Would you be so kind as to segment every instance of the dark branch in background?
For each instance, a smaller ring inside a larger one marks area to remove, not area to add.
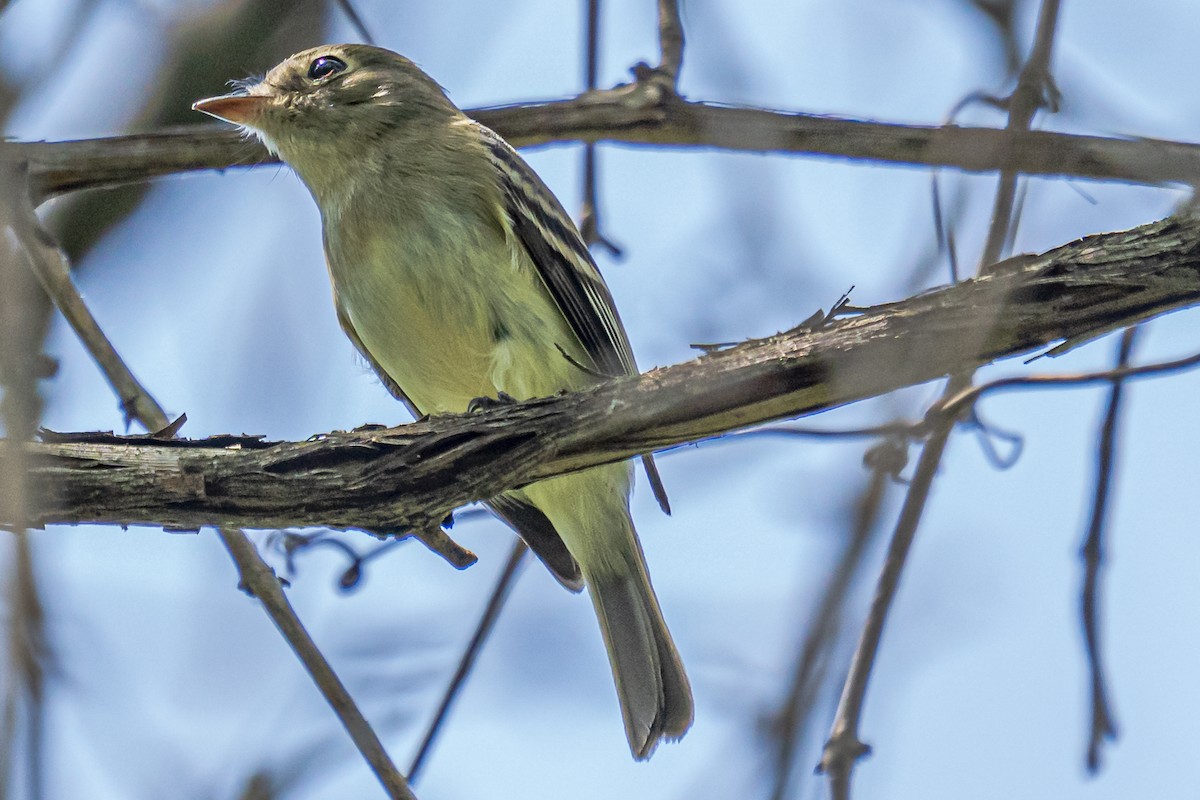
[[[159,43],[156,49],[162,55],[149,71],[154,76],[144,92],[140,92],[136,115],[127,124],[128,130],[143,131],[198,122],[200,118],[189,108],[195,99],[221,93],[230,77],[242,77],[229,71],[271,66],[293,51],[296,41],[310,41],[320,36],[333,5],[329,0],[296,0],[283,5],[275,0],[215,0],[204,11],[167,26],[168,14],[157,15],[150,7],[138,3],[127,11],[144,15],[143,23],[150,29],[145,33]],[[56,206],[46,219],[47,227],[74,264],[78,264],[105,234],[123,221],[146,200],[146,186],[126,186],[114,191],[74,196]],[[49,64],[56,65],[71,64],[81,45],[68,43]],[[48,86],[23,87],[24,93],[33,97],[48,91]],[[128,83],[114,78],[113,91]],[[78,36],[95,26],[81,25]],[[49,67],[50,74],[61,72],[61,68]],[[91,2],[92,7],[104,6],[104,2]],[[213,57],[216,52],[230,57]]]
[[[836,800],[847,800],[850,795],[850,780],[853,767],[857,760],[870,752],[870,747],[859,738],[858,728],[866,692],[886,619],[897,590],[902,572],[924,508],[923,501],[927,496],[952,428],[949,424],[936,428],[924,447],[892,537],[867,618],[854,653],[835,717],[834,724],[824,750],[819,769],[829,776],[832,797]]]
[[[271,619],[318,686],[392,800],[416,800],[404,778],[394,766],[377,736],[353,701],[346,689],[299,620],[282,589],[274,572],[262,559],[254,545],[242,531],[232,531],[221,528],[219,532],[239,571],[243,588],[261,602]]]
[[[870,477],[857,502],[850,536],[822,594],[820,603],[807,631],[782,711],[774,723],[778,739],[772,800],[785,800],[794,773],[800,738],[805,731],[828,671],[830,657],[842,620],[842,613],[855,578],[859,575],[878,520],[887,488],[896,471],[898,452],[901,468],[907,443],[893,440],[883,442],[872,449]]]
[[[0,795],[16,790],[14,755],[22,751],[27,759],[27,793],[34,800],[44,797],[45,703],[46,670],[51,662],[42,607],[33,571],[27,527],[30,497],[27,456],[23,445],[34,438],[43,407],[37,385],[41,374],[41,325],[34,298],[38,291],[24,266],[24,258],[15,235],[21,222],[20,195],[12,192],[0,197],[0,421],[8,438],[0,442],[0,511],[14,532],[12,570],[5,583],[6,618],[4,628],[7,641],[3,650],[6,658],[0,739]],[[22,186],[26,174],[23,164],[0,164],[0,184],[11,187]]]
[[[870,750],[858,734],[866,692],[889,613],[936,475],[957,418],[943,417],[940,425],[935,425],[922,449],[891,540],[868,616],[853,657],[819,769],[828,774],[833,800],[849,800],[851,777],[855,763]],[[1009,101],[1009,120],[1006,131],[1010,136],[1027,135],[1034,116],[1050,95],[1050,61],[1057,25],[1059,0],[1042,0],[1033,48]],[[1015,220],[1013,212],[1018,172],[1010,165],[1001,172],[991,223],[979,270],[980,279],[992,274]],[[953,396],[971,384],[974,366],[953,373],[944,391],[944,397]],[[999,316],[980,315],[976,330],[965,332],[968,339],[986,335],[986,328],[999,323]],[[1009,313],[1004,307],[1013,295],[995,297],[994,313]],[[1019,151],[1020,143],[1010,140],[1010,153]]]
[[[468,644],[409,768],[408,779],[414,784],[432,748],[438,733],[448,717],[452,704],[463,687],[506,602],[529,548],[518,537],[514,542],[508,559],[490,595],[484,611]]]
[[[396,534],[436,527],[453,508],[541,479],[780,418],[810,414],[1018,354],[1067,338],[1083,338],[1200,302],[1200,220],[1175,217],[1125,232],[1088,237],[1040,256],[1011,258],[977,279],[882,306],[816,330],[804,327],[642,375],[608,381],[586,391],[465,415],[441,416],[393,429],[369,428],[298,443],[269,445],[252,438],[221,437],[199,444],[104,435],[50,436],[47,442],[28,445],[36,491],[29,514],[35,523],[113,522],[187,528],[209,525],[276,528],[318,526]],[[992,329],[979,336],[979,319],[992,320]]]
[[[972,387],[930,409],[930,415],[935,418],[957,417],[972,406],[983,395],[1007,389],[1024,389],[1077,387],[1111,383],[1132,378],[1159,376],[1189,370],[1200,366],[1200,353],[1173,360],[1140,366],[1132,366],[1087,373],[1072,374],[1023,376],[999,379],[982,385]]]
[[[1038,111],[1044,107],[1057,111],[1058,99],[1050,69],[1050,63],[1059,10],[1059,0],[1043,0],[1040,9],[1037,33],[1031,52],[1019,77],[1017,85],[1007,102],[1009,114],[1006,131],[1015,135],[1028,133]],[[991,222],[981,261],[984,268],[1000,260],[1003,255],[1003,249],[1017,223],[1014,207],[1017,184],[1021,170],[1009,166],[1002,171],[995,198]],[[1010,148],[1019,149],[1019,142],[1011,140]]]
[[[244,532],[239,529],[219,528],[218,532],[239,573],[241,589],[258,601],[289,645],[385,790],[393,800],[416,800],[408,784],[395,766],[379,738],[301,621],[282,590],[279,579]]]
[[[599,245],[616,258],[622,255],[621,248],[602,234],[600,230],[598,208],[597,167],[596,143],[588,141],[584,144],[583,161],[583,196],[580,220],[580,232],[589,247]],[[587,92],[595,91],[597,85],[600,13],[600,0],[588,0],[586,7],[585,34],[585,83]]]
[[[29,532],[23,530],[15,532],[10,570],[4,583],[8,661],[3,726],[0,730],[0,760],[0,787],[14,788],[12,757],[18,750],[23,739],[28,768],[28,797],[32,800],[44,798],[46,736],[46,677],[58,673],[58,666],[48,638],[45,613],[34,568]],[[25,736],[18,735],[18,711],[24,708]]]
[[[28,264],[49,297],[68,323],[108,381],[119,401],[126,425],[135,420],[152,432],[167,428],[167,415],[131,372],[119,355],[84,302],[72,278],[68,258],[40,223],[25,191],[15,191],[14,196],[22,206],[16,209],[17,216],[14,222],[14,231],[27,257]],[[9,184],[14,189],[22,184]]]
[[[1108,515],[1110,491],[1116,460],[1118,419],[1122,400],[1124,383],[1122,378],[1114,378],[1102,424],[1098,447],[1094,499],[1086,538],[1081,553],[1084,561],[1085,573],[1081,597],[1082,626],[1090,672],[1091,715],[1086,763],[1089,772],[1096,773],[1100,766],[1100,750],[1105,740],[1116,740],[1117,730],[1106,688],[1103,654],[1100,640],[1099,609],[1099,589],[1104,557],[1104,531]],[[1130,327],[1122,335],[1116,361],[1117,370],[1128,368],[1138,328]]]
[[[378,736],[348,691],[308,632],[283,591],[275,574],[246,534],[240,529],[217,528],[222,541],[238,570],[241,588],[260,603],[296,656],[342,725],[392,800],[415,800],[415,796],[389,756]]]
[[[948,168],[971,172],[992,172],[1007,168],[1029,175],[1072,177],[1146,184],[1200,184],[1200,145],[1152,139],[1123,139],[1034,131],[1015,133],[994,129],[951,126],[913,126],[692,102],[662,92],[653,82],[645,81],[614,89],[594,92],[570,100],[474,110],[470,113],[518,147],[584,141],[816,155],[875,162]],[[183,172],[276,163],[259,144],[247,141],[234,131],[209,125],[197,125],[168,132],[54,143],[9,143],[3,150],[9,158],[30,160],[36,201],[74,190],[120,185]]]
[[[361,40],[368,44],[374,45],[375,42],[363,20],[350,0],[335,0],[336,4],[342,11]]]

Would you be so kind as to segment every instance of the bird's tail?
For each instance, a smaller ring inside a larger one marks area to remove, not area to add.
[[[642,552],[629,518],[625,516],[629,547],[623,549],[628,568],[613,570],[609,563],[592,570],[583,564],[586,582],[598,617],[610,660],[632,756],[639,760],[648,759],[661,739],[679,739],[693,722],[693,703],[690,685],[649,580]]]

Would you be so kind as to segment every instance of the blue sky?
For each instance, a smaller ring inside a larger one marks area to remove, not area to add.
[[[1198,375],[1187,374],[1131,387],[1126,410],[1104,594],[1105,643],[1120,734],[1098,778],[1084,776],[1088,679],[1078,625],[1079,543],[1086,523],[1101,390],[995,395],[981,407],[989,420],[1025,435],[1024,455],[1010,471],[995,471],[969,434],[953,439],[893,612],[869,693],[862,732],[875,751],[855,772],[860,798],[1191,797],[1198,782],[1200,547],[1194,528]],[[807,621],[846,531],[845,509],[862,483],[862,443],[750,439],[682,448],[659,462],[676,512],[664,518],[640,484],[633,508],[657,590],[696,690],[697,724],[681,743],[662,747],[648,765],[630,761],[592,608],[529,564],[417,790],[418,797],[751,797],[766,794],[771,754],[764,723],[778,707]],[[234,570],[212,532],[171,536],[156,529],[52,528],[33,537],[61,674],[50,687],[48,797],[232,796],[253,770],[306,768],[293,798],[376,797],[378,789],[263,612],[236,590]],[[144,205],[84,262],[78,281],[98,318],[134,371],[171,414],[188,413],[187,436],[246,431],[283,439],[405,417],[337,330],[323,264],[316,211],[300,182],[283,167],[160,179]],[[643,368],[691,359],[689,343],[758,337],[794,325],[853,285],[859,306],[905,297],[913,267],[935,247],[927,170],[811,158],[604,146],[600,154],[603,230],[627,250],[623,262],[599,257]],[[683,92],[692,98],[935,125],[969,92],[1008,90],[1002,55],[979,19],[951,0],[728,3],[686,0]],[[305,554],[289,594],[400,763],[406,763],[504,559],[510,539],[500,523],[480,519],[455,530],[481,563],[460,574],[414,544],[371,563],[363,588],[346,597],[333,586],[343,563],[330,551]],[[1200,15],[1183,0],[1130,3],[1065,3],[1054,60],[1064,111],[1038,124],[1059,131],[1197,139]],[[45,57],[82,3],[16,0],[0,20],[0,41],[15,79],[39,83],[9,122],[8,135],[29,140],[118,134],[139,107],[161,55],[161,35],[208,3],[104,3],[62,64]],[[581,7],[553,2],[403,4],[358,0],[378,42],[414,58],[464,107],[568,96],[582,88]],[[1031,179],[1015,250],[1032,251],[1163,217],[1188,195],[1179,189]],[[120,428],[116,402],[69,331],[57,324],[47,347],[63,364],[47,391],[46,426],[61,430]],[[632,62],[657,58],[653,2],[605,2],[601,86],[624,80]],[[957,236],[964,265],[979,258],[995,179],[943,173],[943,194],[963,203]],[[1151,323],[1137,355],[1147,361],[1194,351],[1198,327],[1190,310]],[[835,428],[916,412],[937,393],[930,385],[814,419]],[[578,207],[579,148],[554,146],[526,155],[570,209]],[[837,696],[832,686],[794,782],[794,798],[825,797],[825,782],[810,775]],[[1112,360],[1112,337],[1035,367],[1040,371],[1102,368]],[[850,608],[840,654],[849,653],[869,596],[860,590]],[[229,79],[270,68],[225,51]],[[973,107],[962,121],[1002,126],[999,113]],[[331,16],[328,41],[354,38],[343,18]],[[1027,45],[1036,7],[1025,2],[1019,23]],[[984,379],[1025,369],[1015,361],[984,370]]]

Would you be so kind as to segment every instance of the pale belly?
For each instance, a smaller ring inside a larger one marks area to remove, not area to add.
[[[483,249],[493,255],[487,260],[466,258],[460,239],[454,243],[443,240],[437,248],[398,253],[391,242],[377,243],[367,258],[349,259],[328,251],[335,298],[342,314],[350,321],[366,349],[422,413],[463,412],[472,399],[506,393],[518,399],[552,395],[560,390],[582,388],[596,379],[569,361],[555,346],[561,346],[579,363],[588,363],[575,338],[529,264],[515,262],[506,245],[498,241]]]

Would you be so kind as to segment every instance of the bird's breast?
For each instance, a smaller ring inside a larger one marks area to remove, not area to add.
[[[466,223],[452,209],[438,217],[436,210],[424,209],[424,214],[372,226],[362,237],[345,228],[326,230],[326,254],[337,305],[375,361],[423,413],[462,412],[473,398],[507,393],[519,399],[549,395],[562,389],[574,388],[583,374],[563,357],[555,345],[560,343],[568,352],[578,348],[560,312],[547,295],[531,265],[488,225]]]

